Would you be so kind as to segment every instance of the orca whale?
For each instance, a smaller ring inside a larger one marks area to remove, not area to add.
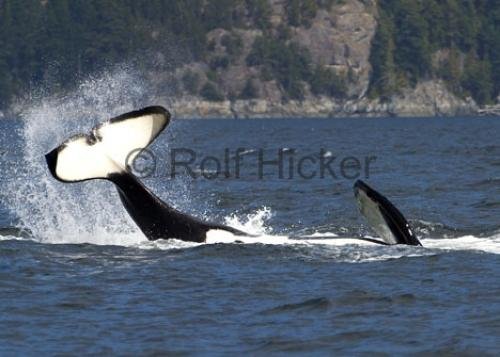
[[[354,185],[354,193],[357,200],[359,211],[366,219],[372,228],[384,241],[382,244],[392,245],[401,244],[415,246],[423,246],[413,232],[409,224],[401,212],[385,197],[362,181],[358,180]]]
[[[181,240],[195,242],[205,242],[208,232],[214,230],[225,231],[237,236],[254,236],[231,227],[219,224],[205,222],[181,212],[170,206],[155,195],[133,174],[129,166],[142,150],[146,149],[169,124],[171,116],[167,110],[160,106],[151,106],[115,117],[94,127],[89,133],[72,136],[45,156],[49,170],[53,177],[62,182],[70,183],[98,179],[108,180],[116,186],[123,206],[140,229],[149,240],[176,238]],[[421,245],[401,213],[383,196],[359,180],[354,186],[355,194],[361,212],[384,241],[364,237],[358,239],[378,244],[391,245],[396,244]]]
[[[116,185],[122,204],[137,225],[149,240],[174,238],[186,241],[199,242],[204,242],[209,230],[220,230],[227,231],[235,235],[252,236],[231,227],[204,222],[196,218],[183,213],[170,206],[155,195],[132,174],[129,165],[166,127],[169,123],[171,115],[165,108],[158,106],[153,106],[127,113],[111,119],[93,128],[89,133],[73,136],[45,156],[51,174],[58,180],[62,182],[78,182],[95,179],[102,179],[110,181]]]

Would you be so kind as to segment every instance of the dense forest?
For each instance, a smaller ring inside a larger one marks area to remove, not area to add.
[[[228,94],[217,87],[217,73],[236,60],[243,47],[243,40],[236,35],[223,37],[223,42],[226,52],[224,56],[213,56],[215,44],[206,35],[214,29],[258,29],[263,34],[256,38],[244,62],[245,66],[259,68],[259,77],[276,81],[288,98],[303,99],[307,88],[312,94],[341,98],[346,96],[346,83],[350,77],[313,62],[307,49],[290,40],[289,28],[310,26],[319,9],[328,9],[347,0],[287,0],[286,5],[286,26],[271,28],[271,0],[25,0],[0,0],[0,108],[5,108],[13,97],[19,96],[42,83],[50,82],[53,90],[70,88],[81,77],[104,69],[111,64],[135,58],[138,53],[149,54],[138,59],[139,65],[148,66],[147,58],[152,60],[160,52],[163,60],[155,64],[155,70],[170,71],[187,62],[207,63],[206,82],[201,86],[198,73],[186,72],[182,78],[182,86],[188,92],[215,101],[231,96],[244,99],[258,96],[253,81],[249,80],[239,93]],[[495,99],[500,90],[500,2],[493,0],[378,0],[377,16],[378,26],[372,45],[370,60],[373,68],[368,96],[385,98],[424,79],[440,78],[445,80],[450,90],[462,97],[471,96],[479,103],[488,103]],[[171,44],[175,44],[175,53],[170,52]]]
[[[386,96],[397,92],[399,88],[414,84],[424,78],[440,78],[445,80],[452,91],[461,96],[471,96],[480,104],[488,103],[496,97],[500,90],[500,2],[496,0],[427,0],[423,1],[407,0],[379,0],[378,30],[373,41],[370,61],[373,67],[371,96]]]

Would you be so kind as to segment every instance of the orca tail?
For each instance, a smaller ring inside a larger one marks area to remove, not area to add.
[[[45,155],[50,172],[58,180],[64,182],[76,182],[99,178],[106,179],[115,174],[128,172],[128,164],[132,163],[135,157],[152,142],[164,129],[170,121],[170,113],[164,108],[160,106],[153,106],[130,112],[111,119],[95,127],[88,134],[81,134],[71,137],[58,147]]]
[[[366,219],[374,231],[389,245],[402,244],[416,246],[422,245],[413,232],[408,222],[399,210],[385,197],[362,181],[358,180],[354,185],[354,191],[360,212]]]

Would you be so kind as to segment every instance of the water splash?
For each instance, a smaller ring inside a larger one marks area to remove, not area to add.
[[[74,92],[45,97],[39,93],[33,96],[35,100],[22,106],[21,113],[23,124],[20,134],[23,144],[21,149],[24,160],[22,171],[28,172],[28,177],[10,182],[8,186],[14,211],[18,217],[21,227],[31,232],[36,240],[53,243],[78,243],[87,242],[101,244],[114,244],[142,240],[133,223],[125,213],[114,189],[110,183],[96,181],[74,185],[58,183],[49,175],[43,155],[72,135],[87,131],[102,120],[147,104],[144,100],[147,95],[146,85],[137,73],[125,67],[121,67],[98,78],[92,77],[81,83]]]
[[[233,214],[225,218],[226,225],[233,227],[244,232],[256,235],[269,235],[272,231],[271,227],[266,226],[266,222],[271,219],[273,215],[271,209],[267,207],[264,207],[254,212],[242,217],[237,214]]]
[[[108,182],[96,180],[74,184],[63,184],[52,178],[48,171],[44,155],[72,135],[87,131],[103,120],[144,106],[164,103],[148,102],[148,98],[155,98],[154,93],[149,92],[147,80],[134,69],[124,66],[119,66],[113,71],[85,80],[72,92],[55,95],[44,95],[43,89],[32,95],[30,102],[17,103],[17,107],[23,122],[23,126],[19,134],[23,145],[20,149],[24,167],[18,166],[18,171],[28,173],[23,175],[16,175],[19,179],[7,183],[12,208],[19,220],[19,227],[29,232],[32,239],[46,243],[85,243],[133,246],[139,244],[144,244],[146,239],[125,211],[112,184]],[[264,209],[241,218],[235,215],[227,218],[228,224],[254,234],[270,233],[263,224],[271,215],[270,209]],[[166,199],[176,207],[181,208],[189,204],[189,194],[182,179],[175,183],[181,189],[171,190],[172,194],[160,188],[159,196]]]

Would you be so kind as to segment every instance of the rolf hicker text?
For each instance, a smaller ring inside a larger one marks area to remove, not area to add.
[[[166,153],[161,154],[145,149],[137,149],[128,154],[127,161],[127,168],[140,178],[167,177],[174,179],[180,176],[189,176],[194,179],[202,178],[207,180],[222,179],[236,179],[253,177],[261,180],[274,178],[285,179],[329,179],[338,180],[342,179],[351,180],[370,177],[370,173],[377,160],[377,156],[366,156],[360,157],[352,155],[337,156],[327,149],[322,148],[313,153],[303,154],[292,148],[281,148],[273,150],[265,149],[250,149],[242,148],[221,150],[220,155],[207,154],[188,148],[172,148]]]

